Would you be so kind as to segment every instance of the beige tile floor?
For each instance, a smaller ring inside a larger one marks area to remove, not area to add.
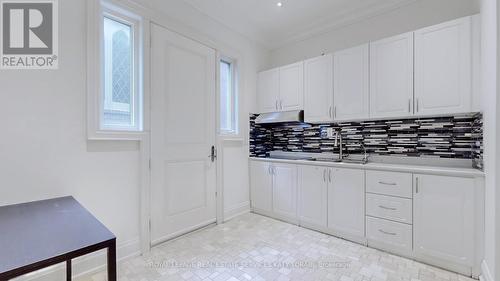
[[[276,280],[280,281],[293,280],[303,281],[314,280],[365,281],[394,281],[398,280],[419,281],[444,280],[465,281],[473,280],[468,278],[446,271],[320,233],[254,214],[245,214],[224,224],[209,228],[187,235],[154,248],[149,255],[126,260],[118,265],[119,281],[207,280],[212,281]],[[99,272],[90,278],[89,281],[105,281],[105,272]]]

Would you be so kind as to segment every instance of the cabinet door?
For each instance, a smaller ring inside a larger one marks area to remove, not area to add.
[[[369,118],[369,47],[367,43],[365,45],[360,46],[337,52],[334,55],[334,118],[337,120],[343,120]]]
[[[354,235],[358,237],[364,237],[365,233],[365,175],[364,170],[350,169],[344,169],[332,168],[329,177],[330,182],[328,189],[328,228],[342,235]]]
[[[421,175],[415,174],[414,207],[414,251],[420,259],[435,259],[469,266],[473,266],[474,248],[474,179],[429,175]]]
[[[298,180],[297,173],[297,168],[295,165],[283,164],[273,164],[273,171],[274,175],[273,180],[273,212],[279,217],[283,217],[295,220],[297,216],[297,184]]]
[[[370,116],[378,118],[385,117],[401,117],[408,116],[413,114],[413,32],[408,33],[370,43]]]
[[[250,177],[251,199],[252,208],[258,211],[259,210],[268,212],[272,212],[272,176],[270,163],[261,161],[250,161]]]
[[[311,59],[304,62],[304,89],[304,121],[313,123],[318,122],[328,122],[333,121],[333,55],[327,55]]]
[[[258,97],[259,113],[272,112],[278,111],[279,87],[279,69],[273,69],[265,71],[258,73],[258,86],[257,93]]]
[[[471,111],[472,89],[472,81],[471,64],[472,60],[471,23],[471,17],[466,17],[419,30],[415,32],[415,108],[417,115],[460,113]]]
[[[327,228],[327,173],[329,169],[325,167],[313,166],[302,166],[300,170],[299,197],[298,195],[299,207],[298,215],[300,223],[304,223],[306,226],[310,226],[323,228]]]
[[[303,63],[304,62],[300,62],[289,65],[280,68],[279,80],[280,96],[280,110],[283,111],[299,110],[303,109],[304,90]]]

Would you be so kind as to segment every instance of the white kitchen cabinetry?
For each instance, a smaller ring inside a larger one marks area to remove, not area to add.
[[[279,103],[280,107],[279,110],[284,111],[299,110],[303,109],[304,89],[304,85],[303,81],[304,77],[303,62],[299,62],[285,66],[279,68],[279,83],[280,91],[279,89],[280,99]]]
[[[473,179],[455,177],[431,175],[414,174],[415,187],[414,192],[414,252],[417,259],[448,268],[453,265],[473,266],[475,244],[474,234],[475,224],[475,187]],[[470,274],[470,272],[461,272],[465,274]]]
[[[398,117],[409,116],[413,114],[413,32],[410,32],[370,43],[370,117],[375,118]]]
[[[273,213],[279,217],[286,220],[295,221],[297,218],[297,187],[298,183],[297,170],[297,166],[288,164],[272,164],[273,178]]]
[[[347,120],[369,118],[369,44],[363,45],[340,51],[334,53],[334,83],[334,120]]]
[[[298,174],[296,165],[281,163],[271,163],[263,161],[250,161],[250,169],[251,207],[254,212],[284,220],[294,223],[297,221],[297,196]]]
[[[300,174],[299,193],[298,199],[299,203],[298,213],[299,223],[303,226],[310,228],[321,230],[325,229],[327,226],[327,206],[328,202],[327,193],[328,183],[327,174],[330,168],[318,166],[301,166],[299,174]]]
[[[422,115],[462,113],[471,111],[472,95],[472,33],[471,29],[472,23],[471,17],[465,17],[415,31],[415,114]]]
[[[328,229],[335,234],[350,240],[359,241],[364,240],[365,234],[365,170],[350,169],[330,168],[327,176],[329,181],[328,188]]]
[[[323,122],[329,122],[333,121],[333,105],[333,55],[326,55],[307,60],[304,63],[304,118],[306,122],[314,123]]]
[[[258,75],[258,87],[257,91],[259,109],[259,113],[298,110],[303,109],[304,89],[304,78],[303,61],[285,66],[261,72]]]
[[[251,199],[252,207],[255,211],[268,212],[272,211],[272,193],[273,176],[271,168],[272,168],[271,163],[260,161],[250,161],[250,177]]]
[[[258,96],[258,101],[259,109],[260,113],[274,112],[279,110],[279,69],[273,69],[265,71],[258,73],[258,90],[257,88]]]

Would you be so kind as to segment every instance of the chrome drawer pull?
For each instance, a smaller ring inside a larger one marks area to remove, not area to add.
[[[398,184],[396,183],[391,183],[380,181],[377,183],[384,185],[389,185],[394,186]]]
[[[393,235],[393,236],[397,235],[397,233],[387,232],[383,230],[379,229],[379,233],[380,232],[387,235]]]
[[[397,210],[397,208],[393,208],[384,206],[383,205],[379,205],[379,208],[387,210],[393,210],[393,211]]]

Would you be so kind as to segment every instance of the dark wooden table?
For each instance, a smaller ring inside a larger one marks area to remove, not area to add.
[[[116,237],[90,213],[72,197],[62,197],[53,199],[14,205],[0,207],[0,280],[8,280],[59,263],[66,262],[66,270],[67,280],[71,280],[71,259],[103,249],[107,249],[108,281],[116,281]]]

